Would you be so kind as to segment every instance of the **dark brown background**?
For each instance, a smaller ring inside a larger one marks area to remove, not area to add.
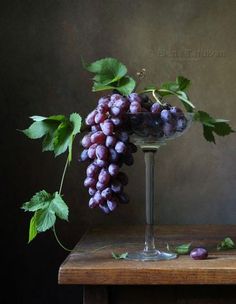
[[[0,98],[3,111],[1,117],[2,132],[1,143],[2,216],[3,232],[2,243],[6,257],[2,262],[7,271],[6,283],[12,287],[12,292],[7,294],[6,303],[13,299],[18,303],[62,303],[76,299],[78,304],[81,298],[80,287],[57,287],[57,269],[67,254],[57,246],[51,232],[39,236],[30,246],[26,245],[29,216],[18,209],[22,203],[30,198],[35,192],[44,188],[49,191],[57,191],[65,159],[61,156],[56,159],[48,153],[41,154],[39,142],[26,139],[15,130],[25,128],[30,122],[28,117],[32,115],[68,114],[75,111],[85,116],[95,105],[98,95],[91,92],[90,76],[82,68],[80,58],[81,54],[88,62],[107,56],[116,57],[126,64],[131,75],[144,66],[147,70],[147,77],[142,84],[158,84],[163,81],[172,80],[178,75],[183,75],[193,80],[190,94],[193,101],[199,109],[203,109],[218,117],[229,118],[236,129],[235,76],[236,58],[235,54],[236,4],[234,0],[182,0],[112,1],[100,0],[22,1],[1,1],[0,36]],[[236,213],[236,152],[235,135],[217,140],[217,146],[204,142],[201,127],[195,124],[186,135],[160,150],[157,158],[158,202],[157,218],[159,223],[235,223]],[[79,139],[74,148],[74,161],[66,177],[64,195],[70,207],[70,224],[57,224],[60,237],[71,248],[91,224],[135,223],[144,221],[144,170],[143,157],[140,152],[135,155],[135,166],[125,169],[131,179],[126,191],[132,196],[130,205],[119,208],[113,215],[106,217],[98,210],[90,210],[87,206],[88,196],[82,185],[85,166],[77,162]]]

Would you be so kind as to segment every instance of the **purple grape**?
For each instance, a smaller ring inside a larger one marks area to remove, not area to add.
[[[110,212],[110,208],[109,210],[108,206],[103,204],[104,205],[99,205],[99,206],[102,210],[104,213],[109,214]]]
[[[82,146],[87,149],[91,146],[92,142],[91,141],[91,135],[90,134],[86,134],[83,138],[81,142]]]
[[[130,111],[132,114],[136,114],[140,112],[141,112],[141,104],[135,101],[131,103],[130,107]]]
[[[101,193],[102,197],[104,197],[106,200],[111,199],[113,193],[111,189],[111,188],[108,187],[104,189]]]
[[[108,151],[106,147],[102,145],[98,145],[96,148],[96,157],[99,159],[103,160],[107,160],[108,155]]]
[[[130,151],[132,153],[136,153],[137,151],[138,150],[136,145],[132,143],[129,143],[127,147],[128,151]]]
[[[116,210],[117,204],[117,198],[116,200],[113,196],[110,200],[107,200],[107,205],[110,211],[114,211],[115,208]]]
[[[109,161],[113,163],[116,163],[119,159],[119,155],[116,151],[115,149],[111,148],[109,150]]]
[[[93,196],[91,199],[90,197],[89,204],[90,209],[91,208],[95,208],[97,205],[97,204],[94,199]]]
[[[198,260],[207,259],[208,255],[208,251],[204,248],[199,247],[197,248],[192,249],[192,252],[191,250],[190,255],[193,259]]]
[[[172,136],[175,132],[175,130],[176,130],[174,125],[170,123],[168,123],[168,122],[164,124],[163,127],[163,131],[165,136],[168,137]]]
[[[158,103],[153,103],[151,107],[151,112],[153,113],[160,114],[162,110],[162,106]]]
[[[122,124],[122,119],[118,117],[112,117],[111,120],[115,127],[116,126],[121,126]]]
[[[110,109],[110,114],[114,116],[119,116],[121,113],[121,109],[120,108],[116,106],[112,106]]]
[[[83,161],[81,162],[88,160],[89,158],[88,154],[88,150],[86,149],[84,149],[81,153],[79,157],[79,161]]]
[[[89,177],[87,177],[84,181],[84,186],[87,187],[94,187],[96,184],[96,179]]]
[[[102,191],[106,188],[106,184],[104,184],[98,181],[96,184],[96,189],[100,191]]]
[[[96,192],[97,190],[95,188],[89,187],[88,191],[90,196],[93,196]]]
[[[170,110],[171,114],[176,117],[183,117],[184,115],[183,111],[179,108],[177,107],[171,107]]]
[[[100,172],[98,178],[99,182],[103,184],[108,184],[110,180],[111,177],[108,171],[108,170],[103,168]]]
[[[118,100],[122,98],[123,97],[119,94],[112,94],[110,99],[111,100],[109,101],[114,103]]]
[[[102,196],[100,191],[97,191],[94,195],[93,197],[95,202],[97,203],[95,204],[101,204],[105,202],[105,200]]]
[[[176,125],[176,130],[180,132],[182,132],[187,126],[187,121],[185,117],[179,117],[181,118],[177,118]]]
[[[100,104],[102,105],[98,105],[97,110],[98,112],[103,114],[107,113],[107,112],[109,109],[108,104]]]
[[[119,99],[114,102],[114,106],[120,109],[121,111],[122,112],[127,111],[129,107],[129,101],[127,99],[123,98]]]
[[[122,141],[118,141],[115,146],[115,148],[116,152],[122,154],[126,152],[126,146]]]
[[[93,125],[95,122],[95,117],[97,113],[97,111],[96,110],[92,111],[92,112],[87,115],[89,116],[87,116],[85,121],[87,125]]]
[[[123,186],[120,181],[116,180],[111,183],[111,188],[113,192],[117,194],[122,192],[123,190]]]
[[[136,102],[141,103],[142,100],[140,96],[136,93],[131,93],[128,97],[129,101],[132,102]]]
[[[91,177],[93,178],[97,177],[98,173],[98,172],[100,169],[99,167],[92,163],[93,164],[91,164],[88,166],[86,171],[87,177]]]
[[[161,117],[164,122],[170,122],[172,120],[172,116],[169,110],[164,109],[164,110],[161,111]]]
[[[98,124],[103,122],[107,119],[107,115],[99,112],[100,113],[97,113],[94,119],[95,123]]]
[[[102,105],[107,106],[110,100],[108,97],[101,97],[98,101],[98,105]]]
[[[105,143],[106,147],[111,148],[109,147],[114,147],[117,141],[115,137],[115,136],[110,135],[106,137],[106,142]]]
[[[113,122],[109,120],[105,120],[104,122],[100,124],[102,130],[105,135],[112,135],[114,127],[113,123],[111,123]]]
[[[131,153],[127,153],[122,157],[124,158],[122,158],[124,163],[128,166],[132,166],[134,163],[134,159],[132,154]]]
[[[118,174],[119,170],[119,166],[115,164],[113,164],[113,163],[109,165],[108,170],[110,175],[112,176],[116,176]]]
[[[88,156],[90,159],[94,159],[96,156],[96,152],[97,144],[93,144],[89,147],[88,152]]]
[[[95,132],[95,133],[91,135],[91,141],[92,143],[103,144],[105,141],[106,137],[102,131],[99,131]]]

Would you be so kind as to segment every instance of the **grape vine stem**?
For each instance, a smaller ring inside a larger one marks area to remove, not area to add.
[[[68,156],[65,164],[61,180],[58,194],[61,195],[63,185],[65,177],[66,171],[68,167],[69,161],[69,156]],[[55,227],[55,223],[52,228],[55,238],[58,244],[65,250],[71,252],[72,250],[65,247],[60,241],[57,235]]]

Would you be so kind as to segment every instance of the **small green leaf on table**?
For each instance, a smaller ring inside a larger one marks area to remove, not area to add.
[[[117,260],[124,259],[128,256],[128,252],[122,253],[121,254],[112,252],[113,253],[111,253],[113,258]]]
[[[235,249],[236,247],[234,242],[230,237],[226,237],[225,239],[220,242],[217,246],[217,249],[218,251],[223,250]]]
[[[179,245],[175,247],[170,246],[167,242],[167,250],[171,252],[174,252],[180,255],[184,255],[189,254],[189,253],[191,249],[191,244],[193,243],[188,243]]]

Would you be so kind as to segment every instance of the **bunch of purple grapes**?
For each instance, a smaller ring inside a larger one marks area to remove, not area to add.
[[[158,102],[154,103],[145,95],[140,95],[133,93],[126,97],[116,93],[109,96],[99,98],[97,108],[87,115],[86,122],[90,132],[84,136],[81,142],[84,149],[79,157],[81,161],[89,160],[90,164],[87,168],[86,173],[87,177],[84,181],[84,186],[88,188],[88,191],[91,197],[89,203],[89,208],[99,207],[107,214],[116,209],[119,203],[127,204],[129,201],[128,195],[123,191],[124,186],[128,184],[128,176],[119,170],[124,163],[129,166],[133,165],[134,160],[132,154],[137,151],[137,146],[130,142],[130,134],[135,133],[138,128],[148,136],[163,137],[170,137],[177,131],[182,132],[186,127],[187,121],[181,109],[176,107],[172,107],[168,104],[162,105]],[[146,111],[148,115],[138,115]],[[145,136],[142,132],[141,136]]]

